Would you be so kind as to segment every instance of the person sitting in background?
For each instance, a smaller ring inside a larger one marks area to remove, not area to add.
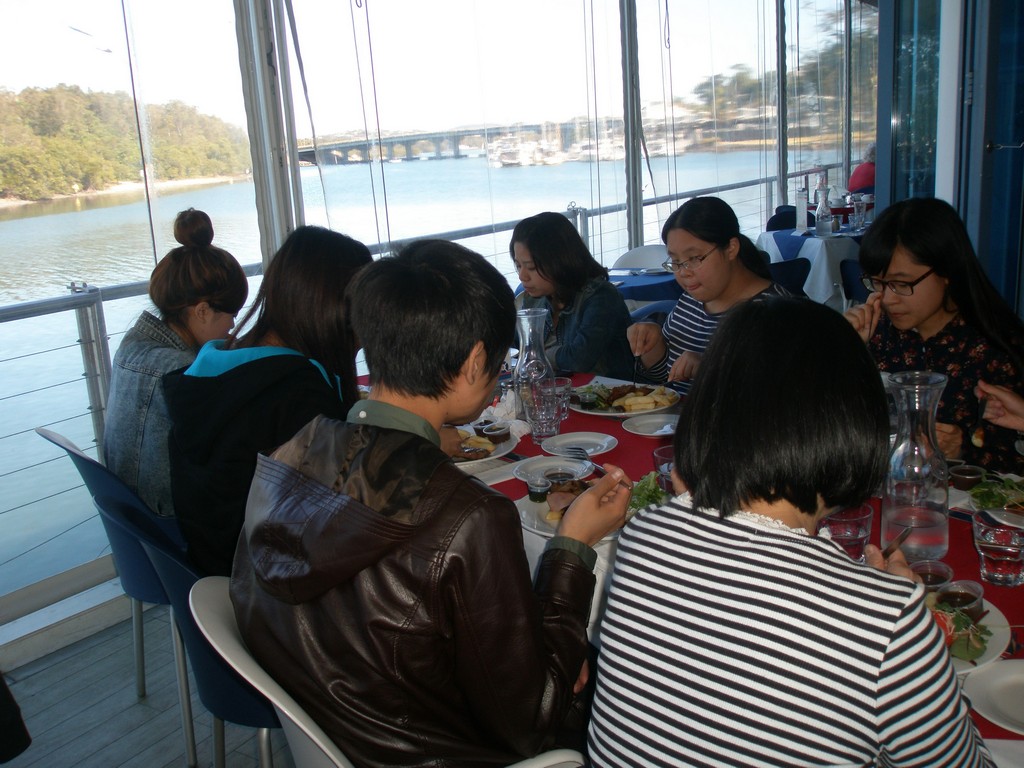
[[[378,260],[359,274],[349,289],[352,326],[363,346],[370,373],[370,396],[351,410],[345,422],[319,417],[270,457],[260,456],[231,578],[231,595],[241,633],[259,663],[288,690],[355,765],[363,766],[502,766],[551,747],[586,679],[586,628],[595,581],[593,544],[623,523],[630,494],[619,482],[624,473],[614,466],[568,509],[546,548],[532,584],[517,509],[510,499],[460,470],[440,448],[440,425],[473,421],[489,401],[514,333],[514,296],[503,276],[479,255],[446,240],[413,241],[396,256]],[[576,735],[581,747],[583,721]]]
[[[876,144],[872,142],[867,147],[862,157],[862,161],[852,172],[847,185],[847,189],[851,193],[873,194],[875,183]]]
[[[883,481],[888,451],[889,414],[880,377],[866,348],[837,311],[804,299],[777,298],[744,304],[729,313],[712,340],[682,410],[674,438],[676,498],[637,512],[620,535],[601,635],[598,677],[587,744],[593,766],[708,765],[779,766],[993,766],[964,700],[941,632],[925,603],[925,591],[898,550],[886,561],[877,547],[867,546],[865,565],[852,560],[837,542],[816,534],[820,522],[835,509],[862,504]]]
[[[640,356],[645,377],[658,382],[674,382],[679,391],[685,393],[699,366],[702,354],[718,324],[726,312],[738,304],[757,296],[788,295],[786,290],[772,281],[765,259],[753,243],[739,231],[738,219],[729,204],[716,197],[700,197],[689,200],[668,217],[662,229],[662,240],[666,243],[669,259],[664,266],[672,271],[684,291],[663,326],[647,322],[634,323],[626,331],[632,354]]]
[[[977,432],[980,405],[973,388],[980,379],[1019,392],[1024,382],[1024,326],[987,277],[976,256],[966,230],[956,211],[946,202],[932,198],[913,198],[891,205],[878,216],[863,238],[859,259],[871,294],[865,304],[849,309],[845,314],[867,343],[881,371],[928,370],[946,374],[947,381],[938,406],[936,432],[940,449],[947,458],[958,458],[994,471],[1024,473],[1024,459],[1015,449],[1016,433],[992,424]]]
[[[190,367],[165,375],[164,388],[173,425],[170,446],[172,487],[175,510],[195,566],[205,574],[229,575],[258,453],[269,452],[289,439],[318,413],[341,419],[359,398],[355,366],[355,342],[345,316],[345,288],[356,273],[372,260],[368,248],[352,238],[320,227],[303,226],[290,234],[268,267],[255,301],[239,325],[246,333],[206,344]]]
[[[104,430],[105,464],[155,512],[163,516],[173,516],[168,445],[171,423],[161,383],[163,375],[192,363],[199,348],[210,340],[226,338],[248,294],[248,283],[242,268],[229,252],[211,245],[215,231],[207,213],[190,208],[177,214],[173,233],[180,246],[170,251],[152,271],[148,293],[160,317],[145,310],[125,335],[114,356]]]
[[[514,229],[508,248],[524,290],[516,300],[519,308],[543,308],[549,311],[545,342],[546,354],[556,371],[590,373],[624,379],[633,378],[634,360],[624,336],[630,321],[629,312],[619,290],[608,281],[608,271],[594,259],[575,227],[563,214],[546,212],[521,220]]]

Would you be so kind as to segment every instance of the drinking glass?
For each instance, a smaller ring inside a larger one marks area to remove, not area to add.
[[[858,231],[865,227],[865,223],[866,203],[860,199],[854,199],[852,204],[853,208],[853,213],[851,219],[851,229]]]
[[[840,545],[854,561],[863,563],[865,559],[864,552],[865,546],[869,543],[873,513],[871,505],[866,503],[859,506],[840,510],[833,513],[824,519],[818,529],[827,528],[833,541]]]
[[[1004,509],[975,511],[972,516],[972,526],[975,546],[979,554],[981,577],[983,581],[997,585],[1011,587],[1024,584],[1024,514],[1015,513]]]
[[[560,390],[562,398],[561,403],[561,421],[567,419],[569,414],[569,408],[570,400],[573,390],[571,379],[567,377],[554,377],[552,380]]]
[[[672,483],[672,473],[674,466],[674,446],[662,446],[653,450],[652,455],[655,470],[658,474],[658,480],[659,486],[667,493],[674,496],[674,491]]]
[[[523,405],[527,421],[530,426],[534,443],[540,445],[545,439],[558,435],[561,423],[562,391],[552,378],[535,381],[527,387],[522,387],[523,395]]]

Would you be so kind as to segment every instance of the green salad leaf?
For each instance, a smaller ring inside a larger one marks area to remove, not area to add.
[[[994,509],[1024,505],[1024,481],[1016,481],[1010,478],[987,473],[984,480],[970,489],[969,493],[975,506],[980,509]]]
[[[638,481],[633,486],[631,499],[629,503],[629,510],[635,511],[651,504],[659,504],[666,500],[668,496],[662,489],[658,483],[658,475],[654,470],[645,475]]]

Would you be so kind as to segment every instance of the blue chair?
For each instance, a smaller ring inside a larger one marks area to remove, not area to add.
[[[781,205],[776,207],[775,212],[768,220],[766,224],[766,231],[775,231],[785,229],[795,229],[796,225],[796,208],[792,205]],[[814,228],[815,222],[813,214],[807,212],[807,223],[810,228]]]
[[[768,265],[772,280],[787,289],[793,296],[805,297],[804,284],[810,271],[810,261],[802,256],[786,261],[772,262]]]
[[[662,324],[677,304],[677,300],[659,300],[644,305],[636,309],[630,313],[631,320],[635,323],[638,322],[655,322]]]
[[[189,598],[191,589],[203,576],[178,552],[166,541],[150,536],[151,532],[139,529],[135,531],[156,570],[171,601],[174,619],[182,636],[200,699],[213,718],[213,744],[215,767],[222,768],[225,764],[224,721],[258,729],[259,761],[261,768],[273,768],[270,729],[282,727],[272,703],[232,668],[211,645],[197,625],[190,607]]]
[[[170,601],[148,557],[136,538],[125,533],[122,528],[108,524],[107,518],[101,516],[122,588],[131,601],[137,696],[142,699],[146,694],[143,624],[143,603],[170,605]],[[117,475],[83,452],[67,437],[47,429],[37,428],[36,433],[65,451],[78,471],[95,504],[116,504],[124,508],[125,512],[153,527],[155,534],[166,538],[169,543],[184,554],[186,544],[175,519],[157,516]],[[194,733],[192,726],[190,696],[181,639],[172,622],[171,629],[177,664],[179,697],[189,766],[196,764]]]
[[[840,271],[846,307],[859,303],[864,303],[869,295],[869,291],[861,281],[862,269],[858,260],[852,259],[845,259],[840,262]]]

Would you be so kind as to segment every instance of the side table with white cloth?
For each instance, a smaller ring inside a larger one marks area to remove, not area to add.
[[[809,298],[843,312],[845,299],[842,289],[840,263],[845,259],[858,259],[859,244],[855,239],[844,234],[821,238],[813,234],[802,235],[795,230],[783,230],[761,232],[756,242],[758,248],[768,254],[773,263],[800,257],[807,258],[812,264],[803,289]]]

